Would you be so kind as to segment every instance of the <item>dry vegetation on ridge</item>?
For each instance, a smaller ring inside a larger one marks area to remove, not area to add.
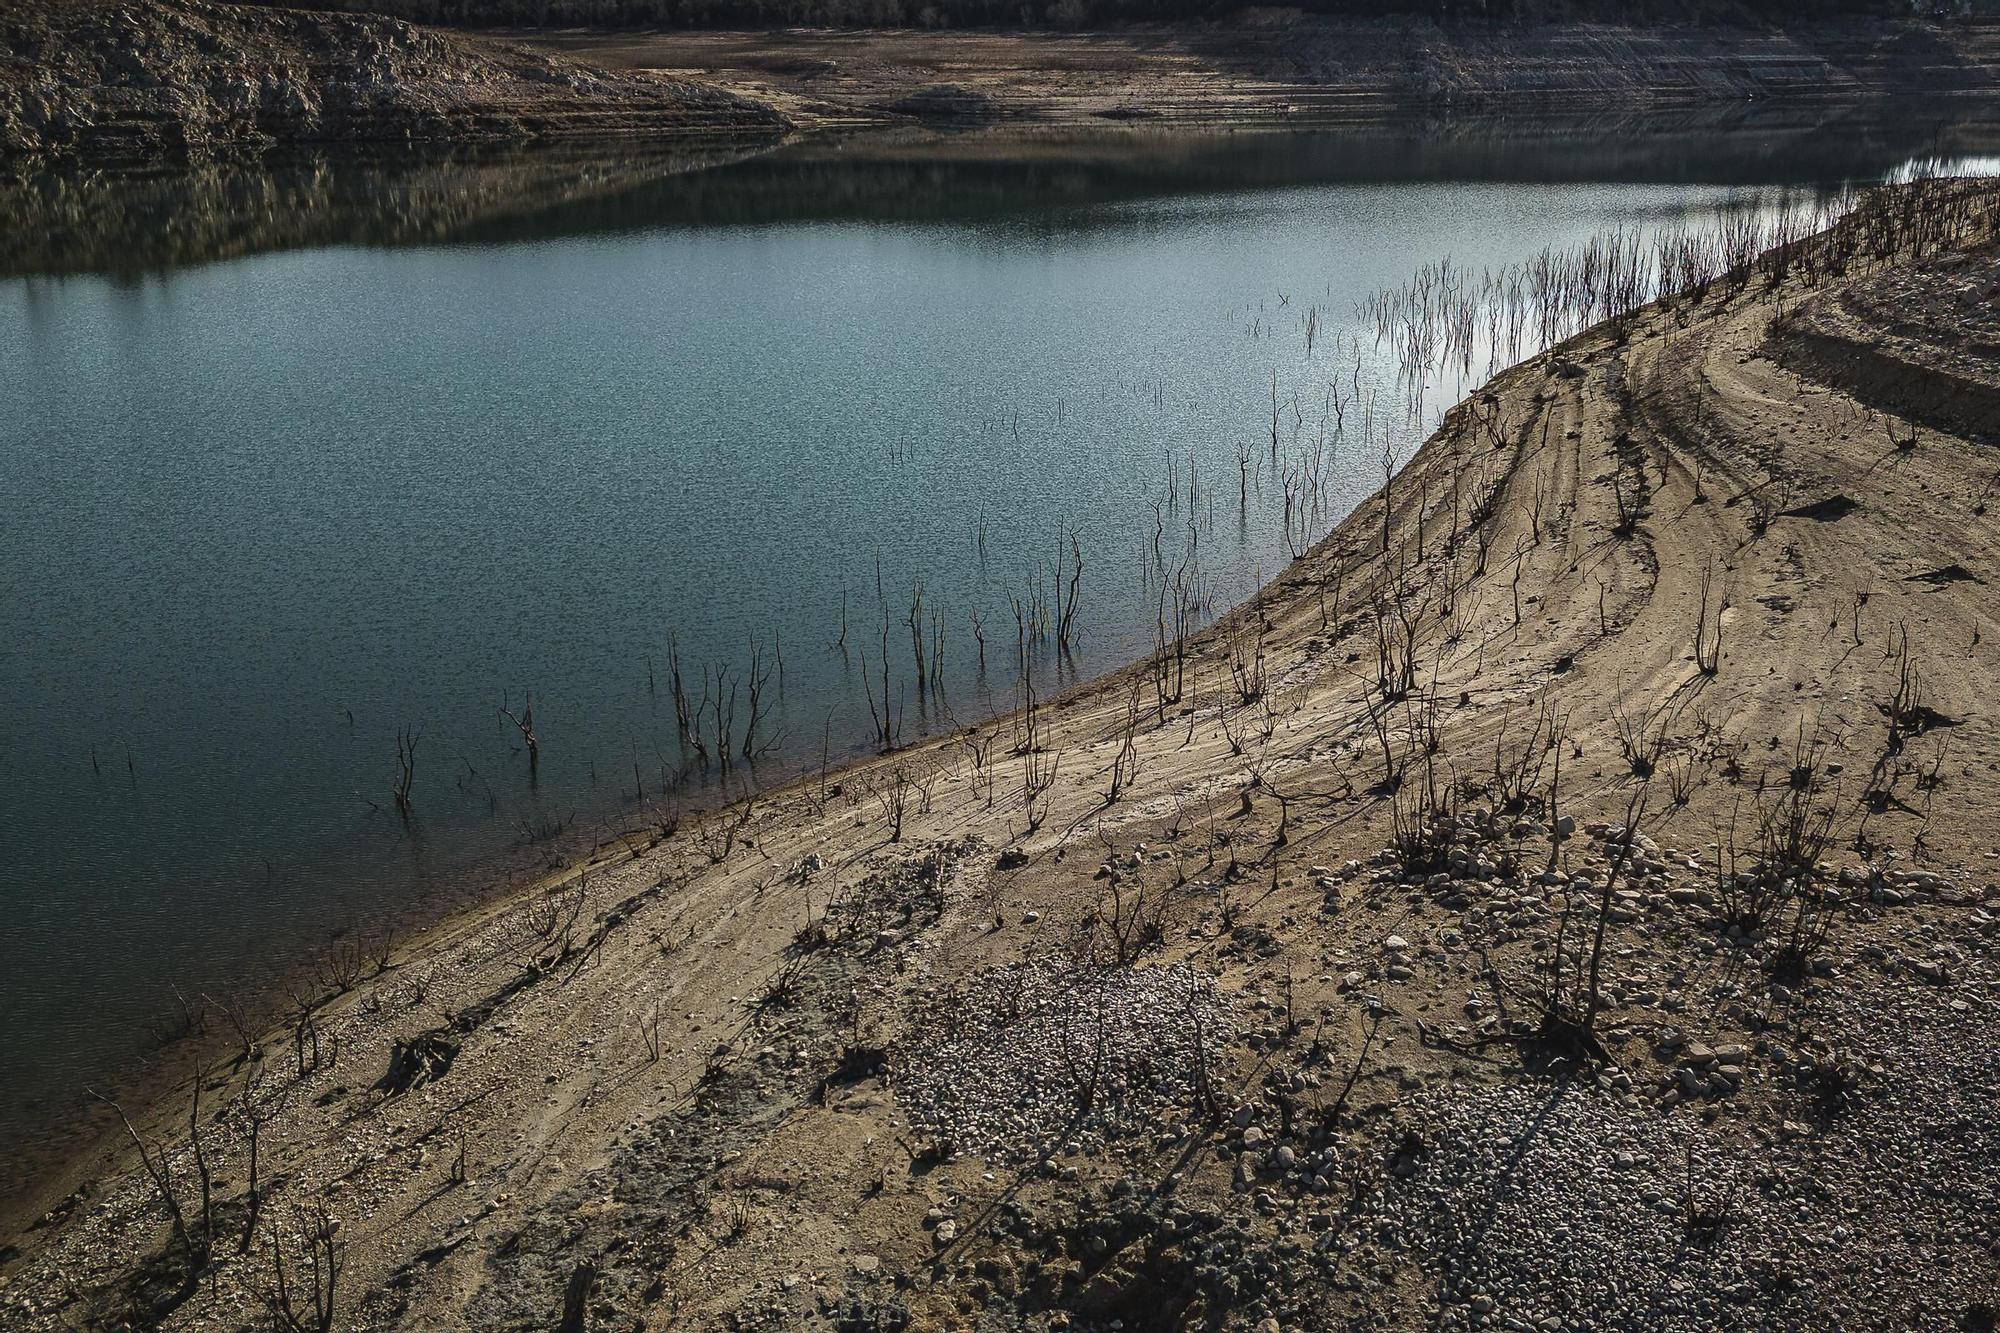
[[[1599,327],[1502,375],[1458,409],[1396,480],[1251,603],[1185,647],[1033,710],[635,841],[398,954],[339,958],[285,1027],[244,1031],[240,1052],[137,1127],[136,1151],[23,1236],[0,1295],[6,1326],[661,1328],[1992,1327],[2000,1294],[2000,975],[1996,975],[1994,623],[2000,465],[1989,448],[2000,376],[2000,191],[1942,182],[1878,194],[1828,238]]]

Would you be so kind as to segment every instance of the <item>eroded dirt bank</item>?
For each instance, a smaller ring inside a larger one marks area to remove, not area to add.
[[[2000,191],[1956,182],[1881,193],[1829,238],[1589,332],[1502,375],[1450,416],[1408,469],[1251,604],[1177,650],[1031,712],[769,795],[686,828],[650,831],[395,956],[332,968],[329,991],[207,1072],[189,1135],[189,1095],[137,1120],[183,1219],[179,1234],[136,1155],[123,1156],[20,1240],[1,1299],[10,1329],[160,1320],[177,1327],[265,1326],[276,1303],[305,1318],[315,1239],[339,1258],[333,1327],[593,1328],[1612,1327],[1989,1328],[2000,1270],[2000,1002],[1994,620],[2000,474],[1981,397],[2000,386]],[[253,1124],[262,1197],[253,1227],[248,1195]]]

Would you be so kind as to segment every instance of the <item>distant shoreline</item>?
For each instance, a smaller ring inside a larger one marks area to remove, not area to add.
[[[621,72],[668,73],[773,105],[802,130],[881,122],[982,123],[1338,124],[1390,115],[1647,109],[1759,103],[1831,105],[1884,96],[1982,94],[2000,84],[2000,23],[1854,19],[1768,28],[1434,21],[1293,16],[1194,24],[1139,25],[1102,31],[868,30],[699,31],[495,30],[493,36]]]
[[[771,144],[792,135],[874,125],[970,126],[1004,120],[1046,124],[1331,125],[1395,115],[1629,110],[1766,103],[1832,106],[1891,96],[1976,96],[2000,85],[2000,24],[1988,21],[1850,20],[1768,29],[1286,18],[1123,28],[1107,32],[810,30],[760,32],[561,30],[464,32],[368,15],[170,0],[137,8],[84,0],[28,0],[0,19],[0,160],[119,161],[171,166],[223,152],[285,145],[518,143],[616,137],[658,145]]]

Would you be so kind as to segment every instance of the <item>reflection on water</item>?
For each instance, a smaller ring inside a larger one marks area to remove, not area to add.
[[[1388,404],[1396,387],[1355,306],[1438,256],[1496,267],[1613,226],[1712,223],[1783,190],[1879,176],[1911,157],[1990,151],[1975,133],[1904,113],[1836,126],[1704,118],[1644,126],[1419,127],[1282,135],[895,134],[719,160],[635,148],[382,159],[290,157],[171,175],[0,178],[12,277],[0,282],[0,396],[0,799],[12,827],[0,888],[13,946],[0,983],[0,1148],[39,1141],[86,1080],[128,1058],[169,990],[252,986],[329,935],[451,897],[475,863],[490,875],[544,863],[540,830],[605,831],[703,796],[667,696],[672,655],[720,694],[782,655],[758,778],[862,748],[870,728],[859,669],[888,646],[904,733],[1011,706],[1012,602],[1044,587],[1072,529],[1086,565],[1073,673],[1094,673],[1146,649],[1158,602],[1155,538],[1200,544],[1201,582],[1218,607],[1242,596],[1377,484],[1380,441],[1328,422],[1329,383]],[[913,677],[907,621],[916,584],[945,652],[940,698]],[[419,735],[412,825],[387,812],[398,733]],[[532,775],[504,717],[531,691],[542,753]],[[1316,491],[1310,534],[1282,522],[1286,482],[1310,471]],[[1275,378],[1284,434],[1240,483],[1239,443],[1269,440]]]
[[[416,150],[400,155],[358,150],[331,154],[289,150],[254,159],[228,159],[175,171],[82,171],[0,173],[0,219],[6,219],[8,244],[0,260],[0,272],[19,274],[78,272],[138,273],[276,250],[328,245],[406,246],[450,241],[483,221],[526,215],[730,161],[755,150],[660,150],[563,145],[532,152],[485,147],[456,151]]]
[[[1627,117],[1374,123],[1316,132],[1005,129],[957,134],[902,129],[778,149],[681,149],[636,143],[386,153],[289,151],[170,173],[0,173],[0,217],[9,223],[0,274],[83,272],[135,273],[279,249],[331,245],[392,246],[536,239],[640,227],[750,225],[830,219],[922,222],[1039,214],[1063,226],[1112,225],[1092,207],[1175,194],[1268,190],[1318,182],[1495,181],[1799,184],[1881,180],[1912,160],[1978,165],[1977,149],[2000,143],[2000,128],[1966,124],[1962,109],[1920,103],[1854,110],[1710,108]]]

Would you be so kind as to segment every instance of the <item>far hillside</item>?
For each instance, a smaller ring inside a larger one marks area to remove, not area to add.
[[[1693,25],[1759,27],[1808,25],[1861,18],[1944,19],[2000,16],[2000,0],[1319,0],[1278,10],[1246,8],[1229,0],[316,0],[306,0],[298,7],[376,11],[420,22],[476,27],[719,28],[797,27],[1078,28],[1143,23],[1184,23],[1310,15],[1354,19],[1403,17],[1440,22],[1532,24],[1576,22],[1669,26]]]

